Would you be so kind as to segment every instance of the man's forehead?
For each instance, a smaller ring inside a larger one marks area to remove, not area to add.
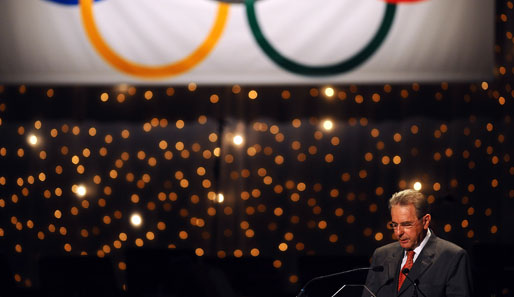
[[[395,205],[391,207],[391,217],[407,217],[416,216],[416,212],[414,206],[411,204],[407,204],[409,205]]]
[[[392,206],[391,209],[391,210],[395,209],[410,210],[415,210],[414,204],[410,203],[408,204],[397,204]]]

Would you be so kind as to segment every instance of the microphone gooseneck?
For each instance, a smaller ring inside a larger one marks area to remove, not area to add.
[[[356,268],[344,271],[326,275],[315,277],[309,280],[301,289],[297,297],[301,297],[305,295],[305,290],[309,284],[313,282],[318,280],[336,276],[353,272],[367,270],[371,270],[375,272],[380,272],[384,271],[384,266],[379,265],[379,266],[368,267],[364,267]]]
[[[419,289],[418,284],[419,286],[419,281],[418,279],[414,280],[411,279],[408,274],[409,274],[410,270],[407,268],[406,268],[401,271],[409,281],[413,284],[414,288],[413,297],[418,297],[418,292],[422,294],[422,296],[426,297],[426,295]]]

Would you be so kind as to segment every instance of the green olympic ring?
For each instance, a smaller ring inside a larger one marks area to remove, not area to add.
[[[276,50],[267,40],[263,34],[258,23],[255,11],[254,0],[245,0],[248,21],[255,40],[264,52],[270,59],[283,68],[291,72],[302,75],[315,76],[334,75],[349,71],[360,65],[376,52],[385,39],[392,25],[396,10],[396,4],[388,3],[386,9],[381,25],[375,35],[367,45],[358,53],[346,60],[335,64],[324,66],[309,66],[298,63],[285,57]]]

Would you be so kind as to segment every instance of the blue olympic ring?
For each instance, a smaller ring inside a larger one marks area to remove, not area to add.
[[[79,0],[44,0],[47,1],[52,2],[64,5],[78,5]],[[96,2],[100,1],[102,0],[93,0]]]

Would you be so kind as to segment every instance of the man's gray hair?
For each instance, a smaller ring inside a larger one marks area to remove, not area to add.
[[[411,189],[407,189],[393,194],[389,201],[389,209],[396,205],[405,206],[411,204],[415,207],[417,217],[420,218],[425,215],[430,213],[429,207],[429,203],[425,197],[421,192]]]

